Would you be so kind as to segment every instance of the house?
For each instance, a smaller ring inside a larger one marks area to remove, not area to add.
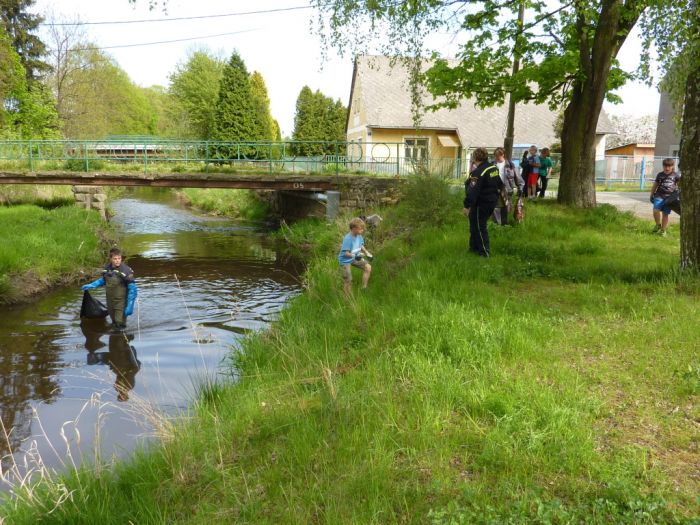
[[[644,158],[652,162],[655,155],[655,144],[630,143],[611,148],[605,149],[605,156],[621,156],[633,158],[635,162],[639,162]]]
[[[413,162],[440,159],[453,162],[456,176],[467,170],[465,160],[470,151],[477,147],[484,147],[491,150],[503,145],[506,126],[507,105],[482,109],[475,106],[473,100],[464,100],[455,109],[441,109],[435,112],[427,111],[423,114],[419,129],[414,125],[408,72],[399,60],[393,66],[390,58],[383,56],[359,56],[355,59],[346,129],[347,140],[355,142],[364,159],[390,158]],[[523,148],[532,144],[542,147],[558,142],[553,129],[557,114],[546,105],[520,104],[516,106],[514,144],[521,146],[514,148],[513,158],[519,158]],[[602,113],[598,123],[596,157],[602,159],[605,153],[605,135],[615,131],[606,114]],[[424,104],[432,104],[432,96],[424,94]]]
[[[655,155],[659,157],[678,157],[680,149],[680,135],[675,126],[675,113],[667,92],[661,91],[660,96],[655,145]]]

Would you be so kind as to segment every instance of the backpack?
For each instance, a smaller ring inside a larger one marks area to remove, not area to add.
[[[521,174],[528,174],[531,170],[530,162],[529,161],[527,157],[523,157],[520,162]]]

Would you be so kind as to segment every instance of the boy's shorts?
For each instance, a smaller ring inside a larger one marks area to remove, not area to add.
[[[653,205],[653,209],[661,211],[664,215],[670,215],[671,211],[672,211],[670,206],[663,206],[662,203],[663,203],[665,199],[660,197],[654,197]]]
[[[539,178],[539,173],[531,173],[529,174],[528,175],[528,185],[531,186],[537,185]]]
[[[340,272],[342,277],[344,281],[348,282],[352,282],[351,266],[354,266],[363,270],[368,264],[366,260],[363,259],[359,261],[354,260],[349,264],[340,264]]]

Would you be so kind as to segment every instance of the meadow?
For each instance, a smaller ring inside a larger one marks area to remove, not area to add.
[[[673,225],[666,239],[650,234],[652,224],[605,205],[591,210],[571,210],[548,200],[527,205],[525,224],[514,227],[490,226],[493,256],[485,260],[467,252],[467,223],[461,213],[461,196],[435,180],[412,180],[400,207],[380,211],[385,220],[365,237],[375,256],[369,289],[343,297],[336,256],[349,216],[332,223],[306,221],[280,231],[290,243],[310,249],[304,294],[293,301],[269,330],[248,336],[241,349],[233,350],[225,373],[200,385],[198,398],[162,442],[124,462],[67,472],[21,490],[0,511],[11,524],[58,523],[225,523],[470,524],[700,524],[700,343],[698,339],[700,279],[678,272],[679,230]]]

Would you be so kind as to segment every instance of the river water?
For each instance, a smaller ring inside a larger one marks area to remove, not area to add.
[[[177,205],[166,190],[139,190],[109,204],[116,213],[112,221],[120,228],[126,262],[135,271],[140,297],[125,334],[111,334],[107,321],[81,321],[79,315],[82,296],[79,286],[56,290],[29,304],[0,309],[0,415],[5,431],[0,427],[0,453],[6,478],[10,469],[21,476],[43,467],[60,471],[86,461],[123,456],[158,431],[157,419],[148,415],[152,409],[174,416],[185,414],[199,384],[214,377],[236,380],[229,357],[237,351],[241,338],[252,331],[263,329],[274,320],[287,301],[300,292],[299,276],[302,269],[300,263],[284,255],[283,248],[260,227],[231,220],[198,215]],[[104,288],[94,290],[94,295],[104,302]],[[127,400],[119,400],[117,386],[126,393]]]

